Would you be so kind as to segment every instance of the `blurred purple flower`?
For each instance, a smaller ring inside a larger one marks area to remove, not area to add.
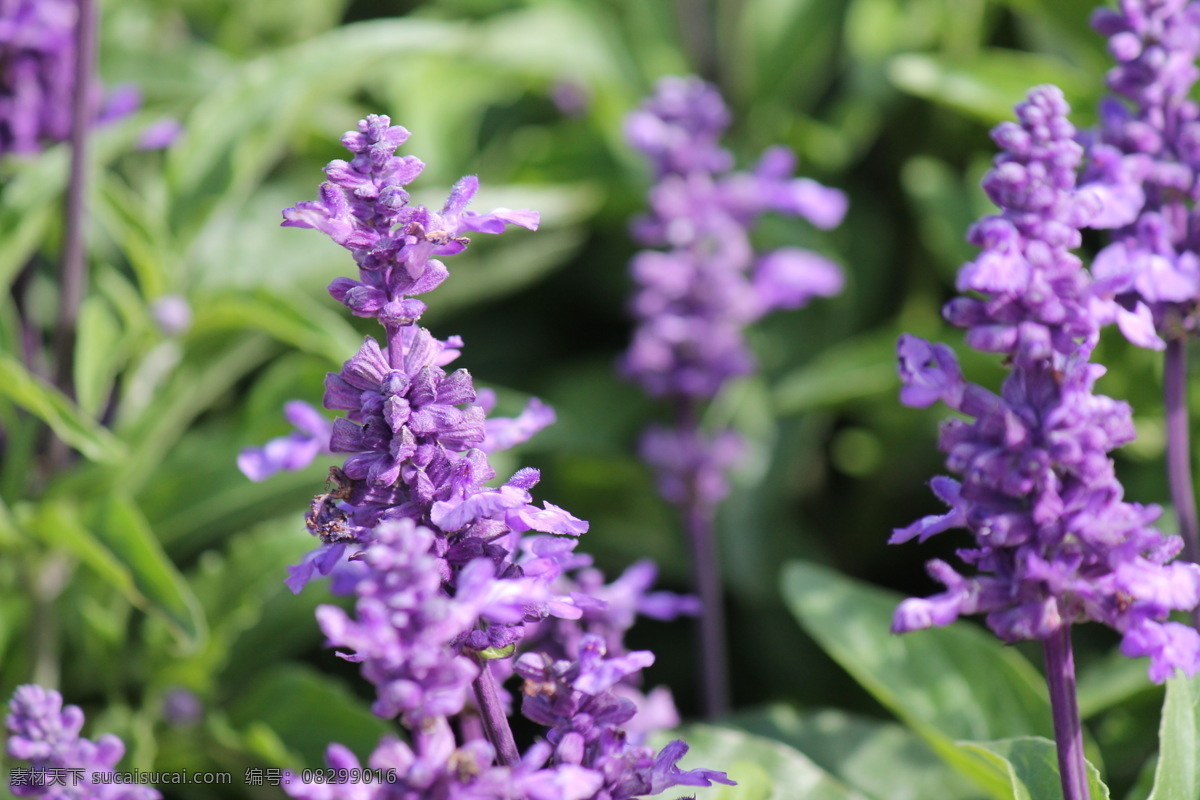
[[[1099,129],[1088,137],[1091,164],[1085,178],[1098,183],[1123,174],[1139,188],[1128,193],[1110,245],[1096,259],[1095,271],[1106,289],[1131,310],[1148,308],[1161,332],[1169,317],[1185,317],[1200,296],[1196,201],[1200,195],[1200,108],[1190,95],[1200,73],[1196,63],[1200,53],[1200,3],[1193,0],[1122,0],[1116,9],[1100,8],[1093,14],[1092,25],[1108,39],[1108,51],[1117,64],[1108,74],[1108,88],[1116,95],[1101,103]],[[1161,342],[1144,334],[1144,326],[1121,326],[1134,344],[1161,348]]]
[[[10,758],[30,762],[30,768],[11,770],[9,788],[15,797],[43,797],[49,800],[157,800],[162,796],[150,787],[102,780],[96,773],[112,773],[124,754],[124,743],[117,737],[107,733],[94,742],[79,736],[85,717],[77,706],[63,706],[59,692],[34,685],[24,685],[17,688],[9,704],[10,712],[6,720],[9,735],[6,751]],[[67,780],[55,780],[50,777],[57,769],[70,776]]]
[[[199,697],[193,692],[185,688],[177,687],[168,690],[163,699],[163,717],[166,722],[173,727],[184,728],[194,725],[202,719],[204,714],[204,707]]]
[[[840,269],[825,257],[795,248],[783,248],[756,258],[749,237],[750,227],[766,212],[803,217],[822,229],[838,225],[847,208],[844,194],[807,179],[794,178],[795,158],[785,147],[768,149],[752,172],[734,172],[732,156],[718,144],[731,118],[717,90],[697,79],[667,78],[660,82],[654,95],[627,118],[626,133],[631,144],[651,159],[658,181],[650,193],[651,213],[635,223],[635,234],[644,244],[668,249],[640,251],[631,266],[638,287],[632,306],[638,324],[621,369],[653,395],[694,402],[714,397],[728,380],[751,371],[754,362],[745,344],[743,329],[770,310],[801,307],[813,297],[834,295],[842,289]],[[709,440],[690,430],[673,435],[663,430],[648,435],[643,450],[659,473],[660,483],[672,502],[684,502],[683,496],[696,490],[690,481],[699,476],[720,490],[720,471],[729,466],[732,448],[725,433]]]
[[[66,141],[70,134],[75,62],[75,31],[78,12],[75,0],[0,0],[0,155],[37,153],[45,144]],[[129,115],[140,105],[140,94],[134,86],[119,86],[105,98],[98,80],[89,90],[96,123],[101,124]]]
[[[169,336],[179,336],[187,332],[192,325],[193,317],[191,306],[183,296],[175,294],[171,294],[162,296],[151,302],[150,307],[151,315],[155,323],[162,332]]]
[[[161,150],[166,149],[173,145],[184,133],[184,128],[181,122],[174,118],[162,118],[148,125],[141,133],[138,139],[138,148],[142,150]]]

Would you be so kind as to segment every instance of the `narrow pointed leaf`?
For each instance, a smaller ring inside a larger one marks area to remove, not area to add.
[[[202,610],[189,585],[162,549],[161,545],[136,504],[128,497],[113,495],[104,500],[95,518],[95,530],[100,541],[127,569],[139,594],[146,599],[146,610],[163,618],[185,651],[196,650],[206,635],[206,626]]]
[[[325,357],[332,364],[338,364],[361,345],[361,338],[343,316],[327,305],[322,305],[301,296],[259,290],[250,292],[229,292],[197,299],[193,331],[198,335],[221,330],[240,329],[259,330],[300,350]]]
[[[1168,681],[1160,728],[1160,753],[1155,773],[1154,788],[1148,800],[1194,800],[1200,796],[1200,678],[1177,677]]]
[[[75,448],[89,460],[108,463],[117,461],[124,455],[124,447],[110,432],[88,417],[59,390],[32,374],[11,355],[0,353],[0,394],[45,422],[63,441]]]
[[[1011,797],[1015,800],[1048,800],[1062,797],[1055,741],[1040,737],[1019,737],[1009,739],[986,742],[961,742],[960,746],[965,750],[977,754],[1006,772],[1011,783]],[[1087,769],[1090,800],[1109,800],[1110,792],[1103,782],[1097,769],[1088,761]]]
[[[785,570],[783,584],[784,598],[804,629],[867,690],[921,736],[943,759],[998,797],[1007,797],[1007,778],[992,765],[956,747],[955,740],[1004,738],[1032,733],[1051,734],[1051,715],[1039,673],[1019,654],[967,622],[901,636],[889,633],[894,609],[902,597],[849,579],[827,568],[804,562],[791,562]]]
[[[683,769],[702,767],[724,771],[739,785],[733,787],[717,785],[710,788],[688,788],[687,795],[699,800],[867,800],[864,796],[845,785],[818,766],[805,755],[783,743],[734,729],[705,725],[693,725],[675,734],[671,732],[659,734],[655,743],[660,746],[672,739],[681,738],[688,743],[689,751],[679,765]]]

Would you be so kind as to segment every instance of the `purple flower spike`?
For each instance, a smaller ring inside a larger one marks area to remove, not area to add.
[[[533,503],[539,470],[521,469],[499,488],[486,485],[496,476],[487,454],[522,442],[554,420],[553,410],[534,399],[516,419],[486,419],[495,397],[477,391],[467,370],[446,371],[463,346],[458,336],[440,340],[416,324],[426,305],[410,296],[429,292],[448,276],[441,258],[466,249],[468,232],[501,233],[509,224],[536,230],[537,213],[500,208],[484,215],[466,209],[480,185],[474,175],[457,182],[440,212],[410,204],[406,186],[422,171],[419,159],[393,155],[409,133],[382,116],[370,116],[342,139],[353,158],[329,163],[319,199],[285,210],[285,226],[319,229],[351,251],[359,268],[357,279],[337,278],[328,289],[356,315],[379,319],[385,338],[368,337],[338,372],[326,376],[324,405],[346,414],[329,426],[312,408],[290,404],[289,417],[303,432],[243,455],[242,467],[252,477],[310,460],[315,446],[347,456],[341,467],[330,468],[326,491],[315,497],[304,520],[323,544],[290,569],[287,585],[297,592],[311,579],[329,575],[334,593],[354,595],[353,611],[322,605],[316,615],[327,640],[375,686],[374,712],[409,728],[408,742],[385,738],[368,763],[393,775],[387,783],[302,783],[293,776],[287,793],[311,800],[514,800],[623,800],[653,788],[725,779],[721,773],[675,770],[675,755],[656,761],[653,751],[632,747],[652,726],[677,717],[668,694],[653,692],[631,738],[617,725],[631,719],[639,707],[611,690],[637,694],[629,684],[653,656],[625,651],[621,639],[636,610],[666,616],[691,606],[686,599],[647,591],[652,577],[643,564],[612,588],[589,576],[573,581],[567,573],[590,566],[590,559],[572,551],[589,524],[550,502]],[[552,729],[522,754],[506,719],[511,697],[500,684],[513,673],[512,658],[551,658],[531,651],[538,646],[580,662],[569,677],[579,713],[544,712],[550,726],[577,726],[559,738]],[[797,294],[818,291],[786,268],[778,281],[786,302],[801,302]],[[326,754],[331,768],[355,770],[360,761],[344,747],[332,746]],[[604,639],[583,636],[584,626],[606,627],[613,654],[605,659]],[[583,731],[594,729],[605,742],[588,755]]]
[[[732,159],[717,143],[728,122],[728,113],[716,89],[696,79],[667,78],[660,82],[657,93],[628,118],[627,136],[654,164],[660,182],[651,193],[652,214],[635,225],[639,237],[646,245],[670,245],[669,252],[646,251],[637,255],[632,268],[640,288],[633,305],[640,324],[623,369],[653,394],[701,399],[713,396],[727,380],[750,371],[753,362],[742,340],[741,328],[775,308],[798,308],[814,296],[829,296],[841,291],[842,277],[834,263],[807,251],[787,248],[765,255],[755,265],[748,232],[760,216],[771,211],[806,218],[820,227],[837,226],[846,210],[845,195],[806,179],[792,178],[796,158],[785,148],[769,149],[754,173],[732,172]]]
[[[12,769],[9,777],[11,794],[18,797],[42,797],[51,800],[158,800],[162,795],[146,786],[114,783],[111,779],[105,781],[96,773],[112,773],[124,754],[124,743],[117,737],[108,733],[94,742],[79,736],[85,717],[77,706],[63,706],[60,693],[34,685],[25,685],[17,688],[9,704],[10,711],[6,721],[9,734],[6,751],[9,757],[30,762],[30,767]],[[69,774],[76,784],[61,782],[55,775]]]
[[[1080,342],[1095,344],[1105,314],[1114,314],[1113,304],[1093,287],[1078,257],[1071,252],[1082,240],[1078,229],[1092,222],[1099,210],[1093,192],[1076,189],[1076,177],[1083,158],[1083,149],[1075,140],[1075,129],[1066,118],[1069,109],[1058,87],[1048,86],[1032,89],[1028,100],[1017,107],[1019,123],[1003,122],[992,133],[1003,150],[984,182],[984,188],[1003,213],[985,218],[971,228],[968,240],[983,249],[979,256],[960,270],[957,289],[977,294],[953,299],[943,312],[948,322],[967,329],[967,343],[982,351],[1008,353],[1021,360],[1042,360],[1056,353],[1064,357],[1074,352]]]
[[[1126,655],[1150,655],[1152,679],[1162,680],[1178,669],[1192,675],[1200,669],[1200,636],[1165,621],[1172,611],[1189,611],[1200,605],[1200,565],[1171,562],[1182,542],[1153,528],[1159,509],[1125,502],[1109,453],[1135,437],[1129,406],[1092,391],[1104,368],[1087,362],[1101,325],[1114,318],[1111,289],[1119,280],[1102,269],[1095,284],[1070,250],[1080,243],[1078,228],[1094,216],[1095,196],[1075,188],[1076,173],[1083,165],[1060,91],[1040,86],[1017,109],[1020,124],[1002,123],[992,134],[1004,150],[983,184],[1002,212],[973,226],[969,239],[984,251],[960,271],[958,287],[976,296],[955,298],[944,310],[949,322],[968,328],[967,342],[978,349],[1006,354],[1012,369],[998,396],[966,381],[950,348],[907,335],[898,342],[902,402],[925,407],[939,400],[968,418],[947,420],[938,439],[949,470],[960,478],[935,477],[933,491],[951,509],[895,531],[890,542],[922,541],[953,528],[967,528],[976,543],[958,555],[979,574],[967,578],[939,560],[929,563],[930,573],[946,590],[932,597],[906,600],[896,611],[893,630],[900,633],[948,623],[965,614],[985,613],[988,626],[1004,641],[1043,640],[1056,665],[1062,663],[1064,634],[1072,623],[1094,620],[1121,632]]]
[[[1097,259],[1097,270],[1103,270],[1110,289],[1128,310],[1136,310],[1144,304],[1160,331],[1177,315],[1185,316],[1200,296],[1200,271],[1195,254],[1198,248],[1195,203],[1200,193],[1197,177],[1200,166],[1200,107],[1189,96],[1200,74],[1196,62],[1200,54],[1200,2],[1185,0],[1123,0],[1117,9],[1100,8],[1093,17],[1093,26],[1109,40],[1109,51],[1117,65],[1108,73],[1108,87],[1115,94],[1102,104],[1100,129],[1090,139],[1088,181],[1099,186],[1135,183],[1138,192],[1125,191],[1127,211],[1107,226],[1115,228],[1112,242]],[[1162,349],[1161,339],[1146,336],[1138,326],[1122,325],[1122,330],[1135,344]]]
[[[371,114],[343,137],[342,144],[355,156],[350,161],[334,160],[326,168],[327,182],[321,186],[319,200],[302,202],[284,211],[284,226],[317,229],[351,251],[360,269],[359,281],[341,278],[330,287],[331,294],[359,316],[378,317],[384,325],[409,326],[420,316],[423,306],[405,298],[433,290],[448,274],[439,258],[463,252],[469,241],[463,234],[473,231],[498,235],[510,224],[536,230],[539,216],[533,211],[500,209],[482,215],[464,208],[478,188],[478,179],[471,175],[457,183],[440,213],[421,206],[411,206],[405,186],[417,178],[425,165],[414,156],[394,156],[395,150],[409,138],[407,129],[391,125],[389,117]]]
[[[731,119],[718,90],[697,78],[661,79],[654,94],[626,119],[628,142],[647,156],[657,179],[649,194],[650,212],[634,223],[634,236],[649,249],[636,254],[630,267],[637,286],[631,308],[638,324],[620,369],[652,395],[668,400],[676,410],[675,426],[647,430],[641,444],[641,455],[656,473],[660,495],[680,508],[692,544],[694,580],[703,606],[700,641],[705,713],[715,717],[728,709],[720,576],[712,527],[715,508],[728,491],[727,476],[741,449],[732,431],[703,432],[699,425],[704,406],[733,379],[754,371],[754,360],[745,341],[745,328],[772,310],[800,308],[814,297],[836,295],[844,285],[841,271],[830,259],[792,247],[756,256],[749,234],[761,216],[771,212],[805,219],[820,229],[836,227],[848,208],[844,193],[794,175],[796,156],[785,147],[768,149],[753,171],[734,171],[733,157],[718,144]]]
[[[75,62],[75,31],[78,9],[75,0],[0,0],[0,155],[37,153],[47,144],[66,141],[70,135]],[[92,115],[97,125],[113,121],[134,112],[140,104],[140,93],[133,87],[118,87],[106,98],[98,81],[91,89]]]

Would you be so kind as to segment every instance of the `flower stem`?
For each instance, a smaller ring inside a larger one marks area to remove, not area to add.
[[[723,596],[713,524],[713,513],[693,491],[689,508],[684,511],[693,565],[694,582],[701,604],[701,613],[698,621],[700,661],[700,676],[702,687],[702,709],[705,717],[711,719],[721,717],[729,711],[730,703]]]
[[[1089,800],[1089,794],[1083,748],[1082,728],[1077,704],[1075,675],[1069,625],[1064,624],[1050,637],[1043,641],[1047,682],[1050,696],[1060,775],[1064,800]]]
[[[499,698],[489,660],[480,660],[481,673],[472,684],[484,729],[502,764],[512,766],[520,760],[520,755],[515,742],[509,722]]]
[[[1176,513],[1179,531],[1184,543],[1183,557],[1192,562],[1200,562],[1200,534],[1197,523],[1197,512],[1190,461],[1190,442],[1187,407],[1187,332],[1178,329],[1168,337],[1165,355],[1163,380],[1166,434],[1166,456],[1168,480],[1172,500]]]
[[[716,719],[728,713],[730,706],[729,680],[722,582],[715,536],[714,516],[715,510],[712,500],[703,496],[697,468],[686,475],[687,484],[686,495],[680,506],[691,560],[693,585],[702,606],[696,627],[697,631],[702,715],[708,719]],[[683,400],[676,405],[677,427],[695,441],[701,438],[700,411],[695,401]]]
[[[676,13],[680,23],[682,36],[686,49],[692,57],[696,73],[714,83],[718,82],[718,67],[716,33],[717,29],[713,5],[709,0],[676,0]]]
[[[86,255],[84,237],[89,135],[92,121],[90,95],[97,44],[97,14],[95,0],[78,0],[78,15],[75,34],[75,61],[70,141],[71,155],[65,213],[64,243],[61,257],[60,286],[55,346],[56,362],[56,386],[73,397],[74,354],[79,313],[87,285]]]
[[[402,370],[404,365],[404,354],[402,334],[403,326],[385,324],[388,364],[393,369]]]

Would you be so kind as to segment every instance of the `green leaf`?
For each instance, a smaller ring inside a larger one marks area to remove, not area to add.
[[[243,336],[234,344],[205,342],[208,346],[196,346],[189,351],[177,368],[170,370],[173,342],[164,343],[159,354],[167,364],[144,364],[144,374],[136,374],[124,383],[123,403],[117,427],[130,444],[130,453],[117,470],[83,476],[87,483],[79,485],[81,492],[91,486],[120,484],[135,494],[152,475],[194,419],[225,395],[230,387],[269,357],[276,347],[262,336]],[[157,376],[166,371],[171,375],[159,384]],[[135,405],[131,400],[135,395],[141,402]],[[153,350],[147,360],[156,357]]]
[[[18,163],[6,159],[5,168],[15,168],[16,175],[5,174],[0,199],[0,241],[4,242],[4,247],[0,248],[0,285],[7,287],[17,273],[45,242],[46,233],[56,212],[55,203],[67,179],[68,148],[63,146],[49,149],[31,161]]]
[[[19,545],[22,539],[21,532],[16,519],[6,503],[0,498],[0,550],[11,548]]]
[[[49,148],[31,160],[3,159],[0,176],[0,240],[4,245],[0,250],[0,285],[7,287],[15,275],[44,244],[52,223],[59,214],[59,199],[67,183],[69,148],[65,144]],[[136,141],[150,120],[145,114],[136,114],[117,122],[96,128],[92,140],[91,168],[100,169],[120,155],[134,150]]]
[[[95,295],[84,299],[80,310],[74,362],[74,383],[80,409],[90,417],[95,418],[103,411],[114,378],[124,355],[118,346],[121,336],[120,324],[104,299]]]
[[[815,409],[841,405],[849,401],[897,391],[898,381],[894,364],[895,358],[896,337],[890,329],[851,339],[830,347],[811,361],[782,378],[774,389],[774,401],[779,414],[796,414],[809,412]]]
[[[464,26],[433,20],[405,18],[378,20],[342,26],[301,43],[236,66],[229,73],[229,77],[196,106],[184,122],[185,137],[168,152],[167,174],[174,198],[171,208],[176,227],[189,242],[200,232],[215,207],[234,210],[262,180],[311,113],[313,99],[327,96],[336,88],[341,95],[351,90],[385,59],[407,59],[419,53],[456,50],[462,46]]]
[[[301,295],[257,290],[250,292],[226,292],[195,300],[193,331],[197,335],[226,330],[258,330],[298,349],[324,357],[332,364],[339,364],[355,352],[363,341],[343,315]]]
[[[604,39],[607,32],[581,3],[543,3],[494,17],[481,26],[478,48],[472,53],[488,63],[551,79],[567,75],[577,79],[610,77],[620,69],[619,62],[629,54],[614,50],[612,41]],[[631,17],[640,15],[648,34],[647,40],[661,46],[662,34],[671,34],[671,21],[661,27],[650,19],[656,10],[630,8]]]
[[[113,176],[107,176],[100,184],[97,200],[91,209],[116,242],[132,267],[143,296],[152,298],[164,294],[171,282],[167,267],[178,257],[166,226],[162,207],[151,203],[137,193],[121,180]]]
[[[184,651],[191,652],[198,648],[207,634],[203,612],[190,587],[162,549],[161,545],[136,504],[127,497],[116,493],[104,498],[95,513],[96,537],[126,566],[139,594],[147,600],[145,609],[161,617],[172,631]]]
[[[1148,800],[1194,800],[1200,796],[1200,713],[1200,678],[1175,677],[1167,682],[1166,695],[1163,707],[1159,738],[1160,752],[1155,774],[1154,787]]]
[[[1007,773],[1011,786],[1011,797],[1015,800],[1046,800],[1063,797],[1055,742],[1046,738],[1029,736],[984,742],[961,742],[960,746],[965,750],[979,755]],[[1096,769],[1089,761],[1086,765],[1090,800],[1108,800],[1110,793]]]
[[[804,629],[873,696],[922,736],[943,759],[998,797],[1006,797],[1007,781],[995,768],[956,747],[955,739],[981,740],[1051,732],[1051,715],[1039,674],[1020,654],[968,623],[897,636],[889,632],[894,609],[903,597],[849,579],[832,570],[806,562],[792,562],[785,568],[783,582],[785,600]]]
[[[10,354],[0,353],[0,393],[42,420],[65,442],[75,448],[90,461],[108,463],[120,460],[125,452],[123,445],[107,430],[91,419],[57,389],[42,379],[32,374]]]
[[[267,671],[249,685],[233,703],[229,711],[231,724],[246,730],[259,723],[268,726],[288,750],[297,753],[308,767],[323,766],[325,750],[331,742],[343,744],[365,761],[368,754],[376,747],[381,736],[393,731],[389,723],[370,712],[363,701],[356,697],[338,680],[305,667],[290,665]]]
[[[38,505],[30,521],[30,527],[46,544],[73,554],[119,592],[134,606],[145,607],[147,602],[136,585],[129,567],[112,553],[83,522],[77,508],[69,501],[49,500]]]
[[[836,46],[841,19],[845,12],[843,0],[748,0],[742,3],[730,4],[717,30],[732,33],[723,44],[725,66],[731,75],[741,100],[748,106],[749,113],[761,115],[759,122],[767,125],[797,105],[807,106],[824,90],[834,71],[832,54]]]
[[[1123,704],[1136,696],[1157,688],[1149,681],[1145,659],[1131,659],[1117,650],[1079,673],[1077,685],[1077,694],[1080,714],[1083,719],[1088,719],[1102,712]]]
[[[888,74],[893,83],[900,89],[933,102],[949,107],[989,125],[1012,117],[1013,106],[1024,99],[1029,89],[1039,84],[1052,83],[1061,87],[1068,96],[1090,97],[1092,77],[1058,58],[1046,55],[999,49],[987,49],[966,62],[956,62],[938,56],[912,53],[896,56],[889,64]]]
[[[971,783],[947,767],[917,735],[900,725],[835,709],[823,709],[801,713],[788,706],[773,706],[765,709],[737,714],[726,722],[751,733],[783,742],[803,753],[820,767],[873,800],[925,800],[934,796],[942,800],[978,798],[980,794]]]
[[[157,679],[164,684],[203,686],[216,683],[225,675],[230,655],[239,638],[262,620],[264,607],[270,600],[284,596],[293,606],[298,603],[283,583],[288,565],[298,563],[312,547],[313,540],[293,513],[243,532],[231,538],[224,552],[209,549],[202,554],[196,567],[187,577],[202,607],[210,629],[207,648],[185,661],[173,656],[162,664]],[[231,677],[240,684],[248,678],[246,672],[240,671]],[[264,658],[257,666],[269,667],[271,662]],[[257,642],[258,652],[263,653],[262,642]]]
[[[695,800],[867,800],[864,796],[849,788],[824,771],[803,754],[783,743],[725,727],[694,725],[675,733],[658,734],[656,743],[661,746],[670,739],[682,738],[690,747],[680,767],[686,770],[700,767],[723,771],[739,785],[733,787],[718,785],[694,789]]]

